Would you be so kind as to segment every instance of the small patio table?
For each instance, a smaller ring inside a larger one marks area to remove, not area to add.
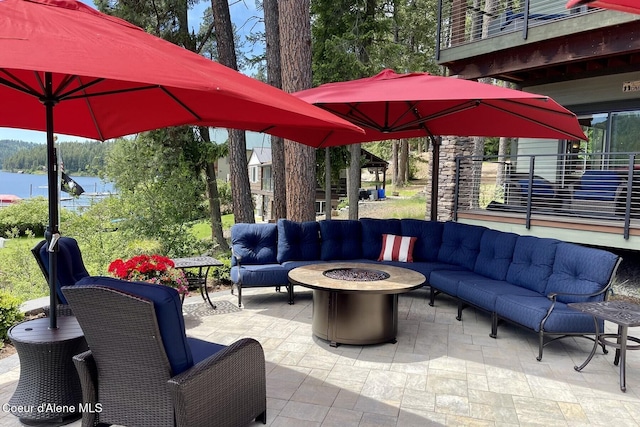
[[[608,345],[616,349],[614,361],[614,365],[620,365],[620,389],[626,393],[625,365],[626,361],[626,350],[640,350],[640,345],[629,345],[626,341],[630,341],[640,344],[640,338],[628,336],[628,328],[633,327],[640,326],[640,305],[622,301],[604,301],[600,302],[569,303],[567,307],[593,315],[595,326],[595,335],[594,346],[588,357],[582,365],[573,367],[577,371],[581,371],[591,360],[595,354],[599,344]],[[606,334],[599,330],[598,321],[600,319],[611,322],[618,325],[618,333]],[[611,341],[612,337],[615,341]]]
[[[199,289],[203,300],[208,302],[214,310],[216,306],[210,299],[207,287],[207,280],[209,273],[211,267],[219,267],[224,266],[222,262],[210,256],[193,256],[195,257],[175,258],[171,260],[175,263],[175,268],[183,269],[198,268],[198,273],[185,272],[189,285],[197,286]]]
[[[57,423],[62,424],[73,421],[81,416],[82,391],[78,374],[72,360],[73,356],[86,351],[88,347],[81,328],[74,316],[62,316],[58,319],[58,329],[49,329],[49,318],[38,318],[17,324],[10,328],[8,335],[17,350],[20,362],[20,375],[16,389],[8,403],[9,411],[20,419],[23,424],[32,425]]]

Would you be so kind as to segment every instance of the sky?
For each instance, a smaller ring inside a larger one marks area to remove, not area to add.
[[[263,28],[262,23],[257,24],[258,19],[255,19],[263,13],[256,10],[255,0],[239,0],[230,2],[230,7],[231,19],[236,26],[241,37],[253,31],[261,31]],[[38,143],[46,143],[46,134],[42,132],[0,127],[0,139],[19,140]],[[197,33],[204,12],[210,5],[210,1],[204,0],[200,0],[189,12],[188,20],[193,30]],[[85,138],[60,134],[56,134],[58,142],[81,141],[85,141]],[[261,145],[263,138],[261,134],[247,137],[247,146],[254,144]],[[217,141],[226,134],[225,130],[220,129],[212,132]],[[82,2],[94,8],[93,0],[80,0]]]

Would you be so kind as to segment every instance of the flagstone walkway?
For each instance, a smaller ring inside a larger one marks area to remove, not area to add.
[[[499,326],[497,339],[489,338],[490,316],[473,309],[465,309],[462,322],[455,321],[456,305],[446,297],[437,298],[435,307],[428,307],[426,289],[400,296],[399,330],[396,344],[330,347],[328,343],[311,336],[312,297],[310,292],[296,287],[296,305],[288,306],[286,293],[277,293],[270,289],[246,289],[243,295],[244,308],[236,311],[230,304],[224,302],[224,315],[206,309],[198,294],[185,302],[202,304],[202,308],[185,310],[187,334],[227,345],[242,337],[252,337],[260,341],[265,350],[267,362],[268,425],[281,427],[330,426],[397,426],[401,427],[439,425],[510,426],[522,425],[566,426],[591,425],[640,426],[640,351],[627,352],[627,393],[620,392],[618,367],[613,365],[614,349],[605,356],[600,350],[583,372],[576,372],[573,367],[584,362],[593,344],[585,339],[573,338],[557,341],[546,348],[542,362],[537,361],[537,335],[508,324]],[[0,403],[6,403],[14,391],[19,372],[18,356],[14,355],[0,361]],[[0,410],[0,426],[19,426],[17,417]],[[215,300],[236,303],[237,299],[226,291],[212,294]],[[630,328],[629,335],[640,336],[640,328]],[[79,420],[70,426],[81,426]]]

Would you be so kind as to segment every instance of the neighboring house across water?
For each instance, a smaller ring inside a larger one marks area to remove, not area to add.
[[[521,138],[512,142],[510,156],[483,160],[495,162],[492,174],[488,174],[481,159],[470,157],[469,140],[446,140],[450,149],[441,151],[441,161],[458,175],[441,184],[440,194],[447,199],[439,205],[448,209],[441,218],[482,225],[501,230],[557,238],[580,243],[640,250],[640,16],[585,7],[565,9],[566,0],[530,0],[522,2],[497,2],[493,0],[440,0],[437,61],[449,70],[449,74],[466,79],[494,78],[511,83],[518,89],[549,96],[576,114],[590,141],[545,140]],[[458,166],[451,164],[454,157],[459,155]]]

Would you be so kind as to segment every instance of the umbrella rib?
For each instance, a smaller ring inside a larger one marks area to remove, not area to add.
[[[428,121],[440,118],[456,113],[466,110],[475,108],[480,105],[481,102],[478,100],[471,100],[469,101],[465,101],[462,103],[450,108],[434,114],[424,117],[418,117],[418,119],[398,127],[393,130],[396,131],[401,131],[409,129],[416,125],[423,125]]]
[[[4,69],[1,70],[1,72],[8,76],[12,80],[8,80],[4,78],[0,77],[0,84],[11,88],[35,97],[41,97],[43,93],[40,93],[35,89],[31,87],[21,80],[16,77],[12,74]]]
[[[201,117],[184,103],[170,92],[168,89],[163,86],[160,86],[160,89],[164,92],[183,108],[199,121],[201,120]]]
[[[486,103],[482,103],[486,106],[490,107],[499,111],[505,112],[512,115],[542,126],[555,131],[561,133],[574,139],[582,140],[583,136],[579,135],[575,135],[559,128],[537,120],[534,120],[529,117],[525,115],[513,112],[501,107]],[[548,112],[554,112],[540,107],[532,106],[532,107]],[[555,112],[566,116],[568,114],[561,112]],[[519,103],[513,102],[518,105],[524,105]],[[531,107],[528,104],[527,107]]]
[[[380,126],[373,120],[368,116],[363,114],[361,111],[354,107],[347,113],[342,113],[334,110],[330,108],[330,104],[314,104],[317,106],[326,110],[333,114],[354,124],[361,127],[377,130],[380,130]],[[350,115],[353,111],[354,115]],[[347,104],[350,106],[352,104]]]

